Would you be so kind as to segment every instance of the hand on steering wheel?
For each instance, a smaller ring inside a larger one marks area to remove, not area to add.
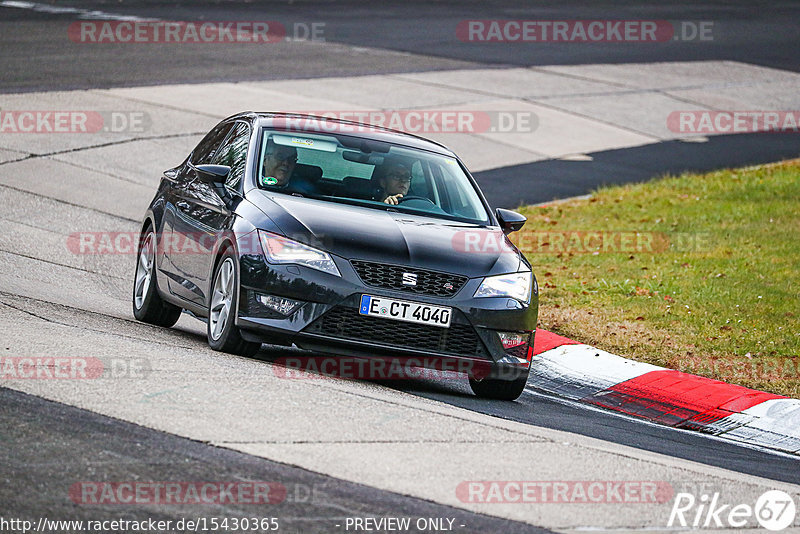
[[[392,205],[396,205],[402,202],[403,195],[402,194],[399,194],[395,195],[391,195],[386,197],[383,201],[384,203]]]

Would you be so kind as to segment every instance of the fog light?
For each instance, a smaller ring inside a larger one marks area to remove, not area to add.
[[[516,358],[520,364],[526,364],[532,361],[532,347],[530,344],[531,336],[531,332],[505,332],[499,331],[497,333],[504,349],[505,354]]]
[[[527,344],[530,338],[530,333],[522,332],[498,332],[503,348],[507,350]]]
[[[282,315],[287,316],[291,315],[295,310],[301,306],[303,302],[291,299],[269,295],[258,294],[257,297],[258,301],[266,307]]]

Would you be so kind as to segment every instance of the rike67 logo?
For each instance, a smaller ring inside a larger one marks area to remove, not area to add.
[[[753,528],[759,526],[770,531],[782,531],[793,524],[796,516],[796,504],[792,496],[782,490],[770,490],[758,497],[754,504],[744,503],[729,503],[722,500],[718,491],[712,494],[703,493],[698,499],[694,494],[681,492],[676,494],[667,527],[675,527],[708,528],[713,529],[734,527],[735,528]]]

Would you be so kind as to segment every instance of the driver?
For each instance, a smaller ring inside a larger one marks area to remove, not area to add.
[[[302,176],[296,176],[295,170],[298,158],[297,151],[295,147],[276,144],[272,138],[267,141],[260,180],[261,186],[285,190],[292,193],[299,193],[305,195],[315,194],[315,186]]]
[[[297,162],[297,151],[294,147],[290,146],[277,145],[271,137],[267,143],[265,156],[263,162],[261,185],[267,186],[284,187],[287,185]]]
[[[383,202],[387,204],[397,205],[402,197],[408,194],[411,181],[411,170],[403,163],[399,161],[389,161],[382,164],[378,169],[378,183],[379,187],[375,196],[375,200]]]

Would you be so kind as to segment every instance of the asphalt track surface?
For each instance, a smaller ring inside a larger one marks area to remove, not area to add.
[[[510,404],[481,402],[472,395],[465,383],[459,391],[452,387],[444,388],[438,383],[425,383],[421,382],[410,386],[406,384],[386,384],[400,388],[404,391],[482,413],[542,427],[575,433],[622,445],[632,446],[637,448],[776,480],[793,483],[800,483],[797,458],[750,449],[722,440],[711,439],[693,432],[676,430],[655,424],[648,424],[636,419],[588,409],[579,403],[555,399],[550,395],[529,388],[517,402]]]
[[[181,21],[276,21],[291,29],[296,24],[324,23],[324,42],[347,45],[324,50],[312,44],[302,47],[293,42],[260,45],[158,44],[137,45],[65,43],[63,37],[76,14],[57,15],[21,9],[3,9],[0,13],[0,68],[3,72],[0,91],[45,90],[220,81],[265,80],[453,69],[471,65],[526,66],[714,60],[731,60],[794,71],[800,70],[797,29],[800,12],[799,2],[609,2],[418,1],[396,2],[317,1],[277,2],[196,1],[181,3],[138,0],[121,2],[110,0],[93,2],[61,1],[58,6],[77,6],[117,14]],[[478,19],[599,20],[659,20],[713,23],[713,40],[648,43],[477,43],[459,41],[455,29],[461,21]]]
[[[800,70],[797,42],[798,3],[779,3],[765,9],[765,3],[676,3],[670,4],[561,3],[557,6],[491,2],[371,4],[317,2],[241,4],[230,2],[193,2],[190,7],[158,2],[94,2],[93,8],[117,13],[173,20],[277,20],[284,23],[325,21],[327,42],[341,43],[340,49],[276,44],[267,57],[259,58],[256,50],[222,46],[163,47],[63,45],[63,34],[75,15],[56,15],[28,10],[0,8],[0,91],[9,92],[183,83],[317,77],[494,66],[642,62],[708,59],[729,59],[795,71]],[[538,532],[533,526],[485,516],[357,484],[167,434],[2,388],[0,392],[0,499],[3,515],[38,516],[51,511],[94,519],[93,510],[74,506],[64,496],[74,480],[169,479],[223,480],[240,477],[276,480],[303,488],[322,486],[329,498],[320,502],[289,502],[279,512],[305,531],[327,531],[336,517],[359,515],[457,516],[467,531]],[[799,460],[581,407],[528,390],[517,403],[484,402],[473,397],[464,385],[401,381],[385,387],[491,416],[585,436],[778,481],[800,484]],[[797,156],[797,142],[788,136],[724,136],[703,145],[671,143],[595,154],[591,163],[548,161],[478,173],[478,179],[492,199],[522,187],[515,177],[554,173],[569,178],[543,193],[540,200],[583,193],[599,184],[612,168],[623,181],[639,181],[659,173],[677,170],[668,155],[682,149],[690,164],[701,170]],[[590,48],[582,45],[525,47],[490,44],[470,45],[454,39],[454,26],[461,20],[487,18],[548,18],[552,19],[641,18],[676,20],[713,20],[720,33],[712,44],[668,43],[653,46],[605,45]],[[38,309],[57,305],[3,292],[3,304],[35,315]],[[109,331],[126,331],[124,324],[98,306],[96,310],[70,310],[77,317],[100,316]],[[194,510],[126,509],[127,516],[183,517]],[[256,359],[269,363],[284,352],[266,345]],[[206,341],[195,332],[181,332],[184,344],[202,347]],[[248,510],[220,510],[219,515],[237,515]],[[20,269],[30,258],[16,257]],[[80,2],[60,2],[64,5],[86,6]],[[751,154],[743,148],[756,145]]]
[[[204,517],[277,518],[282,532],[330,532],[343,530],[344,518],[369,516],[450,518],[459,532],[545,533],[550,531],[525,524],[473,513],[344,481],[236,452],[177,437],[0,387],[0,423],[4,429],[0,457],[3,478],[14,482],[0,485],[2,516],[65,518],[76,520],[96,520],[108,514],[116,518],[178,522],[182,519]],[[184,504],[131,504],[121,509],[118,505],[75,506],[68,489],[78,481],[95,481],[100,480],[260,481],[279,485],[268,504],[241,502],[210,505]]]

